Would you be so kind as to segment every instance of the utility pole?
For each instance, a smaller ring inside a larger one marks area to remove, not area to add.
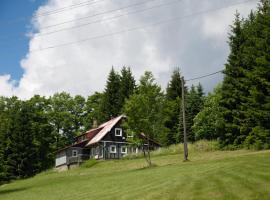
[[[186,126],[185,111],[185,97],[184,90],[185,92],[184,85],[184,77],[181,78],[182,92],[182,107],[183,121],[184,137],[184,161],[188,161],[188,148],[187,139]]]

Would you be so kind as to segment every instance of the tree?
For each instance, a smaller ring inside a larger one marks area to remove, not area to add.
[[[168,84],[166,91],[166,96],[168,100],[176,100],[179,96],[181,99],[182,94],[181,77],[181,73],[179,68],[175,68],[171,76],[171,78]]]
[[[22,177],[20,178],[31,176],[35,173],[36,155],[36,147],[34,142],[34,138],[32,128],[31,120],[32,110],[30,106],[25,102],[20,101],[15,98],[11,98],[10,103],[11,108],[9,113],[11,120],[7,134],[5,155],[5,159],[7,164],[7,170],[11,178],[16,177]]]
[[[94,122],[96,121],[97,124],[99,124],[105,121],[104,119],[107,118],[104,116],[104,112],[103,114],[101,105],[102,106],[104,95],[103,93],[95,92],[95,93],[87,98],[85,110],[86,115],[84,118],[84,124],[85,130],[88,130],[93,127]]]
[[[242,143],[246,136],[240,132],[240,127],[241,119],[243,119],[243,113],[238,111],[242,110],[241,109],[241,102],[244,96],[248,95],[248,91],[243,82],[245,76],[243,72],[243,66],[244,66],[241,52],[243,52],[242,45],[245,41],[245,39],[242,26],[244,21],[240,20],[239,13],[236,13],[236,17],[233,26],[231,26],[231,33],[229,37],[229,43],[231,51],[224,71],[225,76],[223,81],[221,93],[222,97],[220,103],[220,104],[223,109],[224,127],[220,134],[221,142],[223,146],[230,144],[238,145]]]
[[[121,100],[121,104],[123,107],[125,100],[126,100],[133,94],[136,87],[135,83],[135,79],[132,74],[130,67],[123,67],[121,71],[120,82],[120,88]]]
[[[166,111],[167,120],[166,121],[166,127],[169,129],[167,137],[167,141],[166,144],[169,145],[174,144],[180,142],[180,130],[181,132],[180,127],[182,127],[181,102],[182,95],[181,76],[180,69],[176,68],[173,72],[172,74],[166,90],[166,96],[167,102],[165,111]]]
[[[195,140],[205,139],[209,140],[218,139],[218,134],[221,122],[223,121],[221,108],[219,105],[219,103],[221,99],[221,85],[220,85],[215,88],[215,89],[213,93],[209,93],[205,100],[203,108],[195,117],[193,121],[194,121],[192,128],[192,130],[195,135]]]
[[[57,137],[56,139],[57,141],[57,149],[61,148],[68,144],[72,143],[73,141],[74,136],[76,136],[76,131],[74,131],[73,122],[72,108],[73,104],[73,100],[71,96],[67,93],[63,92],[61,93],[57,93],[55,94],[49,99],[50,103],[50,112],[49,110],[50,118],[50,122],[53,126],[54,128],[54,132]]]
[[[269,124],[270,112],[269,105],[270,101],[269,96],[269,85],[270,80],[269,75],[270,74],[269,67],[270,64],[269,59],[269,40],[267,39],[270,33],[270,4],[269,0],[262,0],[258,8],[258,11],[250,14],[248,19],[240,20],[237,14],[230,37],[230,45],[231,51],[224,72],[225,76],[222,91],[222,98],[220,104],[223,108],[224,128],[220,133],[222,146],[231,145],[238,147],[245,145],[250,148],[269,148],[270,138]]]
[[[31,119],[31,126],[32,134],[34,138],[35,149],[36,153],[35,160],[35,172],[40,172],[53,166],[55,158],[55,153],[53,153],[57,150],[56,141],[56,135],[54,131],[54,128],[50,122],[49,109],[50,111],[50,101],[44,97],[38,96],[40,95],[36,95],[26,102],[30,108],[32,112]]]
[[[165,97],[161,91],[161,88],[155,82],[155,80],[151,72],[145,72],[143,76],[141,77],[137,92],[131,96],[129,100],[127,100],[124,106],[124,111],[128,118],[127,125],[128,131],[134,133],[134,140],[140,144],[140,146],[143,146],[143,151],[146,152],[145,157],[149,166],[151,166],[151,162],[149,148],[145,149],[145,140],[140,138],[140,134],[144,133],[148,139],[148,144],[150,138],[158,141],[162,141],[162,139],[166,133],[166,129],[164,123],[163,108],[165,104]]]
[[[120,83],[120,75],[116,72],[115,71],[113,67],[112,68],[108,77],[104,94],[104,96],[102,104],[102,112],[103,112],[105,117],[104,121],[108,120],[119,115],[122,107],[121,102],[122,104],[120,89],[119,89],[121,84]]]
[[[200,84],[196,87],[193,85],[192,85],[190,90],[187,95],[186,102],[186,112],[187,130],[188,140],[192,142],[196,141],[195,140],[195,135],[193,131],[192,132],[193,121],[195,117],[201,110],[203,106],[204,101],[203,90],[202,86]]]

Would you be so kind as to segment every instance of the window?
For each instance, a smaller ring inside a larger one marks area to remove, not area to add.
[[[122,146],[121,149],[121,153],[123,154],[127,154],[127,147],[126,146]]]
[[[115,128],[115,136],[122,136],[122,129],[120,128]]]
[[[116,153],[117,151],[116,150],[116,146],[115,145],[111,145],[110,148],[110,153]]]
[[[78,153],[78,151],[76,150],[72,150],[72,157],[77,157]]]

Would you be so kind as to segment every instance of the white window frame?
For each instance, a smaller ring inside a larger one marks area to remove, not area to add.
[[[72,157],[78,157],[78,150],[75,149],[75,150],[72,150]],[[74,153],[77,154],[74,156]],[[75,153],[76,152],[76,153]]]
[[[127,154],[127,146],[121,146],[121,153],[123,154]],[[125,150],[126,151],[123,151],[123,147]]]
[[[117,153],[117,149],[116,145],[110,145],[110,153]],[[115,151],[112,151],[112,149],[114,146]]]
[[[122,128],[115,128],[115,136],[121,137],[122,135]],[[117,134],[117,131],[120,131],[120,134]]]

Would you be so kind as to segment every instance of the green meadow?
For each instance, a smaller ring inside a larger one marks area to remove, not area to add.
[[[189,156],[190,162],[183,162],[183,154],[181,146],[173,146],[169,148],[153,152],[152,159],[154,167],[148,168],[143,158],[136,158],[112,161],[90,161],[78,168],[63,172],[57,172],[53,170],[46,171],[31,178],[23,180],[19,180],[0,186],[0,200],[59,200],[114,199],[143,200],[162,199],[166,200],[183,199],[256,199],[261,200],[266,199],[270,199],[270,151],[253,151],[247,150],[225,151],[219,151],[211,144],[206,146],[202,143],[198,143],[190,146]]]

